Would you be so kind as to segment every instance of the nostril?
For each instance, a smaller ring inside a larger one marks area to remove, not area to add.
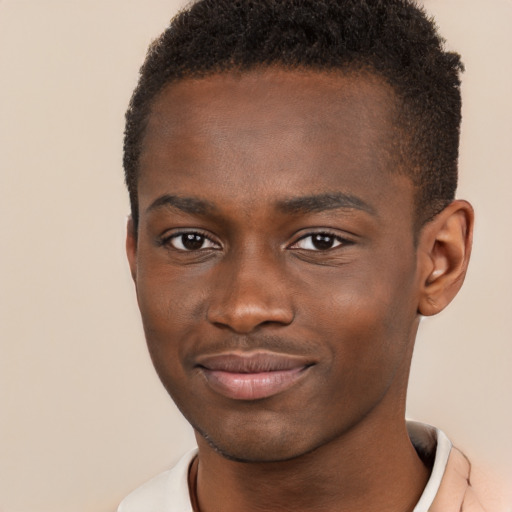
[[[217,266],[216,285],[211,291],[208,303],[207,320],[218,327],[229,328],[235,332],[245,334],[263,326],[276,325],[287,325],[292,322],[294,317],[293,296],[289,285],[285,283],[285,269],[279,265],[279,260],[272,260],[268,254],[255,254],[254,250],[250,248],[250,254],[243,253],[237,253],[232,260],[226,259],[223,265]]]
[[[208,320],[217,327],[222,328],[228,328],[240,334],[246,334],[251,332],[258,328],[275,324],[278,325],[289,325],[293,320],[293,313],[291,308],[275,307],[250,306],[246,306],[238,308],[230,308],[227,306],[221,309],[211,309],[208,313]]]

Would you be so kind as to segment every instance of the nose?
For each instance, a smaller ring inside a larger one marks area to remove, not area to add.
[[[231,261],[225,261],[216,268],[216,288],[212,294],[208,309],[208,320],[217,327],[228,328],[237,333],[248,334],[265,325],[287,326],[293,321],[294,313],[289,287],[286,281],[286,274],[277,261],[270,261],[269,257],[258,256],[253,254],[251,258],[237,257],[231,258]]]

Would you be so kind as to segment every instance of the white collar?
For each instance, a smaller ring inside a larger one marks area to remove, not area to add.
[[[432,469],[431,475],[423,492],[413,512],[427,512],[434,500],[438,492],[446,467],[451,450],[452,444],[446,435],[441,430],[429,425],[412,421],[407,421],[407,429],[412,443],[420,457],[433,457],[434,463]]]
[[[134,491],[124,499],[118,508],[118,512],[192,512],[188,486],[188,472],[190,464],[197,453],[197,449],[185,454],[173,468],[158,475]],[[428,425],[407,420],[407,429],[412,443],[420,456],[424,458],[434,458],[432,473],[421,497],[414,509],[413,512],[427,512],[433,501],[439,489],[445,470],[452,445],[446,435],[440,430]]]

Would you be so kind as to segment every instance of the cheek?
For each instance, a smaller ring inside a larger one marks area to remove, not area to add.
[[[332,291],[328,297],[318,294],[315,299],[318,304],[322,304],[308,320],[316,340],[328,351],[323,368],[325,385],[321,389],[323,401],[338,406],[321,409],[326,421],[335,425],[342,421],[350,421],[365,414],[379,403],[396,380],[397,385],[406,378],[409,349],[414,337],[412,333],[415,315],[404,310],[404,306],[406,293],[395,295],[386,292],[378,286],[374,286],[369,282],[351,284],[345,280],[344,286]]]
[[[180,341],[189,337],[205,315],[206,291],[191,285],[191,279],[159,268],[158,272],[144,271],[138,273],[137,296],[149,350],[156,364],[159,357],[168,359],[171,353],[179,356],[186,346]]]
[[[416,309],[414,295],[414,278],[410,268],[400,272],[396,269],[387,269],[387,274],[382,274],[375,266],[372,271],[359,269],[355,272],[346,273],[340,270],[310,283],[305,283],[304,288],[309,290],[308,299],[302,306],[302,315],[307,323],[328,341],[334,358],[342,360],[350,367],[368,366],[374,370],[385,369],[383,361],[396,359],[404,352],[404,348],[411,340],[411,330],[416,318]]]
[[[185,355],[194,337],[202,310],[201,300],[198,294],[192,293],[189,286],[178,278],[169,276],[160,271],[156,273],[143,273],[137,287],[137,294],[148,350],[154,367],[163,385],[180,410],[183,410],[183,403],[194,403],[194,388],[187,385],[188,381],[187,370],[184,365]]]

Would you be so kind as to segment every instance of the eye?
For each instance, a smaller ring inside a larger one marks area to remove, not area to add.
[[[184,233],[179,233],[172,236],[163,242],[170,245],[175,249],[182,251],[196,251],[208,249],[218,249],[219,245],[211,240],[203,234],[195,232],[188,232]]]
[[[343,244],[344,240],[339,237],[329,233],[314,233],[303,237],[296,242],[291,248],[294,249],[299,249],[315,251],[324,251],[332,249]]]

